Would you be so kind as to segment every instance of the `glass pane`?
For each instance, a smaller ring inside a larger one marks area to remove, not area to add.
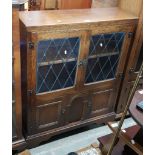
[[[37,59],[38,63],[46,62],[47,63],[54,63],[51,61],[61,60],[61,62],[64,58],[64,60],[69,59],[76,59],[78,55],[79,45],[79,38],[64,38],[62,39],[58,39],[44,40],[39,42],[38,44],[38,48],[37,55],[38,53]]]
[[[124,39],[125,33],[121,32],[122,33],[118,33],[104,34],[92,36],[90,46],[89,52],[88,63],[86,71],[85,83],[90,83],[99,81],[104,80],[110,79],[115,77],[115,73],[117,68],[117,64],[118,64],[120,54],[122,45]]]
[[[74,38],[54,39],[41,41],[38,43],[37,58],[37,87],[36,89],[37,93],[45,92],[64,88],[70,87],[74,85],[76,72],[78,55],[79,49],[79,38]]]

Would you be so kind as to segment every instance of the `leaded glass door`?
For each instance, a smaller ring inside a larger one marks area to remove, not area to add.
[[[123,32],[119,32],[115,33],[111,33],[99,34],[91,36],[90,41],[90,46],[89,50],[88,59],[86,70],[85,80],[85,84],[92,84],[100,81],[104,81],[115,78],[116,72],[120,57],[121,53],[121,51],[125,35],[125,33]]]
[[[28,99],[30,104],[33,111],[33,115],[31,112],[31,120],[30,125],[33,128],[30,128],[31,132],[43,131],[49,129],[57,127],[62,126],[65,113],[66,109],[66,100],[70,101],[73,96],[77,90],[78,81],[79,81],[78,71],[79,69],[78,64],[80,55],[81,43],[81,39],[83,34],[82,32],[70,33],[56,33],[58,34],[48,32],[46,33],[32,33],[29,43],[28,58],[28,73],[28,89],[29,95]],[[32,123],[35,122],[36,124]]]
[[[73,37],[71,38],[51,39],[45,40],[41,40],[38,42],[37,49],[37,68],[36,75],[37,79],[36,84],[36,92],[37,94],[45,92],[49,92],[57,90],[59,90],[75,86],[76,74],[78,57],[79,51],[79,47],[80,41],[79,37]]]

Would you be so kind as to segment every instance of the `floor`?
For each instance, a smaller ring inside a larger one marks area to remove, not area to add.
[[[97,138],[111,133],[111,130],[106,126],[102,125],[102,126],[93,126],[89,129],[85,131],[79,132],[77,129],[77,133],[69,134],[62,138],[58,139],[54,141],[48,142],[48,143],[32,149],[30,149],[31,154],[34,155],[67,155],[67,153],[79,150],[80,149],[88,146],[93,143],[98,143]],[[122,129],[123,128],[127,128],[136,124],[134,120],[131,118],[127,118],[124,122]]]

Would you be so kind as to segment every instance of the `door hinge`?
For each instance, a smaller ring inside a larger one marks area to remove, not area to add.
[[[27,91],[29,96],[30,96],[34,93],[34,89],[30,90]]]
[[[135,72],[134,68],[132,66],[129,70],[130,75],[131,74]]]
[[[34,43],[32,42],[28,42],[28,45],[29,49],[34,49]]]
[[[134,34],[133,32],[129,32],[128,34],[128,38],[132,38]]]
[[[62,113],[64,115],[66,111],[66,109],[62,109],[61,111],[61,115]]]
[[[118,73],[116,77],[120,79],[123,79],[124,78],[124,74],[122,73]]]

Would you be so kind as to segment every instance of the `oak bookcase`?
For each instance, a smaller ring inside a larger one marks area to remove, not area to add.
[[[55,135],[81,127],[93,123],[103,123],[114,120],[117,114],[121,112],[125,104],[123,96],[127,98],[127,92],[124,96],[123,91],[127,86],[131,77],[133,82],[135,75],[129,76],[129,69],[132,73],[131,60],[135,52],[134,65],[138,63],[138,51],[133,49],[142,45],[140,39],[143,29],[139,28],[142,17],[140,12],[142,5],[142,0],[137,0],[130,11],[126,6],[136,1],[130,0],[131,1],[124,0],[123,3],[118,0],[118,7],[68,10],[24,11],[19,13],[20,22],[20,49],[21,79],[21,97],[22,101],[21,108],[22,108],[20,117],[22,123],[21,130],[28,148],[33,147]]]

